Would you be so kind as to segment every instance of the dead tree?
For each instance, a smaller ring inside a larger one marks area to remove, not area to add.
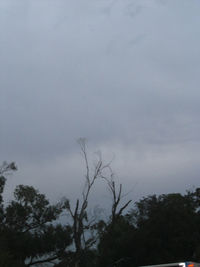
[[[92,190],[97,179],[103,177],[103,172],[109,168],[109,164],[104,164],[99,154],[98,159],[94,166],[94,170],[91,170],[88,160],[86,145],[85,139],[79,139],[79,143],[85,164],[86,169],[85,180],[85,184],[84,188],[82,192],[82,198],[76,200],[76,204],[74,210],[68,200],[65,202],[65,206],[72,220],[72,229],[74,245],[75,250],[69,266],[77,267],[80,266],[80,261],[81,257],[85,251],[93,246],[97,240],[96,236],[91,235],[88,238],[88,231],[92,228],[95,223],[94,221],[88,218],[88,202],[91,191]],[[87,232],[87,237],[85,236]]]
[[[119,185],[119,187],[117,187],[115,182],[114,179],[114,175],[109,165],[110,173],[111,173],[109,178],[104,176],[101,177],[106,180],[107,184],[108,187],[111,194],[112,202],[111,214],[110,221],[110,228],[113,228],[117,221],[119,219],[123,212],[128,206],[131,202],[133,200],[129,200],[124,203],[126,204],[121,205],[122,200],[127,194],[122,195],[122,184]]]

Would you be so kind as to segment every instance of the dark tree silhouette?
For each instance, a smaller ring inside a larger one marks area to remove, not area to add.
[[[53,261],[59,259],[71,243],[71,230],[69,226],[64,227],[58,224],[56,226],[54,223],[59,217],[63,209],[62,204],[51,205],[44,195],[39,193],[38,191],[31,186],[27,186],[21,185],[17,186],[14,192],[14,200],[11,201],[8,206],[4,207],[3,204],[3,199],[2,195],[6,180],[6,175],[12,171],[16,170],[16,167],[14,163],[8,164],[4,162],[0,169],[0,197],[1,204],[0,217],[0,266],[10,267],[33,266],[44,263]]]

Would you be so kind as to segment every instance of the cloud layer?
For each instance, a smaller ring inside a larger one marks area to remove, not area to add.
[[[76,139],[82,136],[89,140],[90,151],[101,150],[107,160],[115,155],[113,166],[118,177],[122,179],[125,188],[135,187],[134,192],[136,198],[145,194],[175,191],[183,191],[194,186],[199,186],[199,148],[200,118],[199,98],[200,48],[199,19],[200,2],[196,0],[191,1],[181,0],[168,1],[160,0],[87,0],[83,1],[59,0],[2,0],[0,6],[0,31],[1,35],[0,50],[0,134],[1,160],[15,160],[20,167],[15,179],[11,179],[8,184],[8,191],[21,182],[35,185],[45,191],[52,199],[66,193],[72,197],[78,193],[83,175],[83,168]],[[99,199],[104,194],[103,189],[99,190]]]

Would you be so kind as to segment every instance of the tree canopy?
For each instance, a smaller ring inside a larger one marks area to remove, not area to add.
[[[3,199],[3,194],[6,183],[7,175],[17,170],[14,163],[3,163],[0,167],[0,267],[9,267],[42,266],[47,263],[54,267],[126,267],[192,260],[200,262],[200,189],[189,191],[184,194],[176,193],[147,196],[134,203],[129,200],[121,205],[122,193],[122,185],[116,186],[110,165],[103,163],[100,157],[94,171],[91,175],[85,145],[82,149],[86,166],[86,182],[82,200],[78,198],[74,209],[68,199],[52,205],[47,198],[32,186],[18,185],[15,189],[13,194],[14,198],[5,206]],[[112,198],[111,211],[108,221],[98,217],[98,221],[89,217],[88,208],[89,196],[96,179],[103,179],[110,190]],[[71,219],[67,224],[61,225],[59,219],[62,214],[71,214]],[[104,170],[109,170],[105,176]]]
[[[6,164],[4,164],[1,173],[0,181],[1,189],[1,202],[0,241],[0,266],[10,267],[19,266],[35,266],[36,263],[40,263],[51,262],[60,258],[67,248],[71,243],[71,230],[69,226],[63,226],[59,224],[53,224],[59,217],[63,210],[61,203],[54,205],[50,205],[44,194],[40,194],[39,191],[31,186],[27,186],[21,185],[17,186],[14,192],[14,199],[5,208],[3,205],[3,199],[2,195],[6,180],[5,174],[9,171],[14,170],[13,165],[8,163],[5,169]]]

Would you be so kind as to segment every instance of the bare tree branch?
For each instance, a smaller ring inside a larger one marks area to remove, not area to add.
[[[38,264],[45,263],[49,262],[50,263],[55,260],[59,258],[56,254],[55,256],[52,256],[48,258],[41,260],[36,260],[34,261],[31,257],[31,259],[30,263],[26,264],[26,266],[29,266],[27,267],[32,266]]]
[[[115,181],[114,180],[114,175],[111,168],[109,166],[110,176],[109,178],[103,175],[101,177],[105,180],[106,180],[110,193],[111,191],[112,200],[111,217],[111,226],[115,226],[114,225],[117,219],[122,215],[122,213],[128,206],[131,202],[131,200],[127,201],[120,209],[119,207],[120,203],[123,197],[127,195],[122,195],[122,184],[119,185],[119,189],[117,190]]]

